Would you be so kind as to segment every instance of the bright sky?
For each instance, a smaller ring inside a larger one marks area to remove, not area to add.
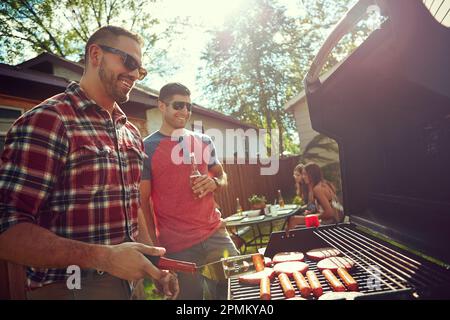
[[[202,105],[208,108],[208,101],[207,97],[202,96],[201,89],[196,80],[197,71],[202,62],[200,60],[201,53],[205,48],[209,38],[206,31],[215,27],[219,27],[224,24],[227,18],[235,14],[239,14],[239,10],[249,2],[246,0],[161,0],[152,6],[155,10],[154,15],[160,19],[163,26],[175,17],[190,17],[195,23],[196,27],[192,28],[187,28],[183,35],[177,39],[177,43],[173,44],[169,51],[169,59],[175,63],[181,68],[173,76],[161,77],[151,74],[149,85],[154,89],[159,90],[165,83],[175,81],[181,82],[191,88],[193,101]],[[281,0],[280,3],[284,3],[292,13],[301,9],[300,0]]]

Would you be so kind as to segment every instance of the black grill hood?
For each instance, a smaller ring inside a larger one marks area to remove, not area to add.
[[[382,11],[388,18],[378,29],[322,82],[317,76],[329,51],[328,47],[333,46],[343,26],[364,11],[366,7],[376,1],[361,1],[351,9],[327,40],[316,58],[305,81],[307,99],[312,125],[315,130],[336,140],[339,147],[344,207],[352,222],[363,225],[446,262],[450,261],[450,138],[450,29],[443,26],[436,21],[420,0],[396,0],[379,2]]]

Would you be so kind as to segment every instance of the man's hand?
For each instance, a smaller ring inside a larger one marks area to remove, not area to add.
[[[157,247],[148,246],[140,243],[130,242],[117,245],[107,246],[106,249],[106,254],[101,256],[96,268],[99,270],[104,271],[116,277],[130,281],[135,281],[146,277],[150,277],[156,280],[159,280],[167,275],[156,267],[143,255],[161,256],[165,254],[165,248]]]
[[[179,288],[178,279],[176,274],[168,271],[166,270],[162,270],[163,275],[159,280],[155,280],[154,283],[158,292],[162,293],[171,300],[175,300],[178,296],[179,292]]]
[[[194,181],[192,189],[195,194],[198,195],[198,198],[202,198],[210,192],[214,192],[217,188],[216,182],[215,182],[213,178],[212,178],[207,175],[203,175],[198,177]]]

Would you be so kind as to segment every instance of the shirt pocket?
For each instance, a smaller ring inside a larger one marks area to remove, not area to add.
[[[131,184],[137,184],[140,182],[142,169],[143,169],[143,164],[147,156],[141,149],[136,146],[132,144],[126,144],[124,147],[127,159],[127,170],[129,175],[131,179]]]
[[[80,145],[71,155],[71,182],[73,186],[87,190],[93,191],[98,190],[102,190],[111,186],[114,182],[119,170],[119,165],[117,156],[113,148],[107,145],[100,146],[94,145]]]

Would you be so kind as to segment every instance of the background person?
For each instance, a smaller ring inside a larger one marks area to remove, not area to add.
[[[189,89],[180,83],[169,83],[160,89],[158,105],[162,115],[161,129],[143,140],[147,157],[144,162],[144,170],[141,185],[141,197],[142,207],[149,222],[149,230],[156,243],[165,247],[170,258],[193,262],[199,265],[219,260],[223,257],[237,255],[238,252],[228,233],[215,204],[213,192],[227,185],[227,178],[222,166],[216,157],[215,148],[211,138],[203,134],[184,129],[191,115],[192,107]],[[196,274],[179,273],[180,294],[179,299],[199,300],[209,295],[204,293],[204,288],[208,290],[210,299],[226,299],[227,284],[210,281]],[[191,183],[190,177],[193,169],[189,156],[193,151],[198,162],[196,166],[201,175]],[[182,164],[174,158],[182,157]]]
[[[302,174],[303,181],[307,184],[309,189],[312,190],[313,198],[317,211],[317,215],[321,221],[321,224],[331,224],[341,222],[343,218],[342,209],[339,207],[337,198],[335,188],[330,182],[324,179],[320,167],[315,163],[312,162],[305,165]],[[305,225],[305,216],[293,216],[289,218],[286,228],[286,232],[298,225]]]
[[[293,172],[293,176],[295,183],[296,191],[296,195],[300,197],[305,205],[308,205],[314,202],[313,193],[311,188],[310,187],[310,183],[309,185],[304,182],[303,177],[304,165],[300,163],[295,167]]]

